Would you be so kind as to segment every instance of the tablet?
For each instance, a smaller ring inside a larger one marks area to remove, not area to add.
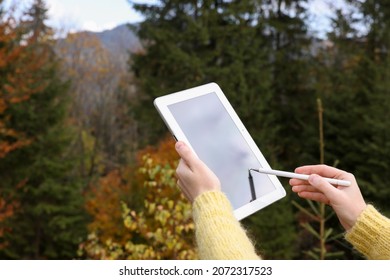
[[[219,86],[215,82],[159,97],[154,100],[154,105],[170,131],[176,140],[184,141],[210,169],[214,172],[221,182],[221,188],[230,201],[233,208],[235,217],[240,220],[284,197],[286,193],[276,175],[268,175],[250,171],[253,168],[261,168],[271,169],[262,153],[248,132]]]

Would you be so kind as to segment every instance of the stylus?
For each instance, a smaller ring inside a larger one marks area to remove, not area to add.
[[[308,179],[310,175],[296,173],[283,171],[268,169],[260,168],[258,169],[250,169],[252,170],[260,173],[273,175],[290,178],[294,178],[304,180],[308,180]],[[328,178],[324,177],[324,179],[333,185],[344,186],[350,186],[351,182],[350,181]]]

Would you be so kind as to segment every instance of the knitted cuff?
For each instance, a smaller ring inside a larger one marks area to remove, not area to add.
[[[360,215],[357,220],[354,226],[347,232],[345,236],[346,240],[350,242],[356,249],[362,253],[367,257],[372,259],[381,258],[381,248],[384,248],[388,246],[387,244],[381,244],[381,242],[386,241],[379,237],[383,234],[382,229],[388,225],[389,223],[388,219],[379,213],[372,205],[368,205],[364,211]]]

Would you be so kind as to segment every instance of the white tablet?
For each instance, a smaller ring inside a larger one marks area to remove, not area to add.
[[[276,176],[257,173],[249,170],[260,167],[270,169],[269,165],[261,152],[218,85],[214,82],[204,85],[156,98],[154,104],[159,113],[176,140],[181,140],[188,144],[198,156],[216,175],[220,180],[222,190],[227,196],[233,206],[235,217],[240,220],[284,197],[287,194]],[[249,178],[250,173],[252,177],[252,184]]]

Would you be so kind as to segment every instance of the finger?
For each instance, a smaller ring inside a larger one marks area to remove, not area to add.
[[[198,161],[198,157],[196,155],[184,142],[180,141],[178,141],[175,145],[176,150],[180,156],[185,162],[187,166],[191,169],[196,165]]]
[[[344,174],[346,174],[347,173],[343,171],[334,167],[329,166],[321,164],[322,165],[312,165],[302,166],[295,169],[296,174],[297,173],[304,174],[317,174],[324,177],[328,177],[333,178],[338,177]]]
[[[331,203],[330,202],[330,201],[324,194],[317,192],[310,192],[302,191],[304,192],[299,192],[298,195],[299,196],[302,198],[311,200],[327,204]]]
[[[297,193],[305,191],[306,192],[319,192],[318,189],[310,185],[297,185],[292,187],[292,191]]]
[[[302,185],[310,185],[310,184],[307,180],[303,180],[294,178],[295,179],[291,179],[290,178],[289,183],[291,186]]]
[[[187,171],[188,173],[189,168],[185,161],[182,159],[180,159],[179,163],[176,169],[176,178],[177,176],[180,180],[180,177],[184,176],[184,173],[185,175]]]
[[[339,194],[339,190],[326,181],[325,179],[320,176],[316,174],[313,174],[309,176],[309,180],[308,180],[311,185],[316,188],[321,192],[330,200],[337,199],[337,195]]]
[[[186,197],[186,199],[190,201],[191,202],[192,202],[192,198],[190,194],[183,184],[180,179],[178,181],[177,179],[177,184],[185,197]]]

